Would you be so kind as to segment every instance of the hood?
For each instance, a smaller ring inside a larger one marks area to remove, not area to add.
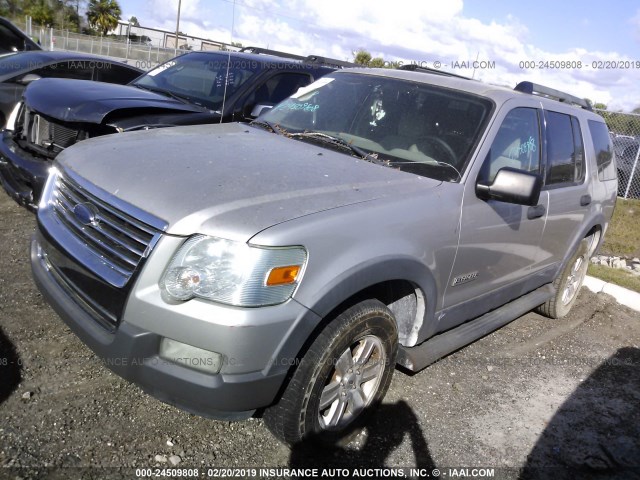
[[[326,210],[386,197],[408,194],[436,186],[441,182],[368,162],[336,151],[284,137],[248,125],[232,123],[228,124],[170,128],[105,136],[81,142],[62,152],[57,159],[63,169],[68,169],[102,189],[168,223],[167,232],[175,235],[207,234],[244,242],[266,228],[292,219]]]
[[[50,117],[66,122],[76,122],[100,124],[108,114],[116,110],[125,109],[156,109],[169,112],[202,112],[203,108],[195,105],[185,104],[180,101],[160,94],[130,86],[91,81],[53,78],[44,78],[29,84],[23,95],[26,104],[33,110]]]

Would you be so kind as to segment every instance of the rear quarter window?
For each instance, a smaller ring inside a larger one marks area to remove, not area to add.
[[[617,178],[617,174],[614,159],[612,142],[607,127],[605,123],[592,120],[588,120],[588,124],[595,151],[598,175],[599,181],[614,180]]]

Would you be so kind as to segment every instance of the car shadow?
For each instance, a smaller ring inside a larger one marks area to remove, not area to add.
[[[328,444],[325,437],[311,437],[305,441],[292,447],[289,463],[290,468],[317,468],[344,469],[367,468],[385,468],[385,462],[392,452],[408,437],[415,460],[415,465],[402,465],[406,467],[433,470],[434,464],[425,438],[416,415],[406,402],[400,401],[394,404],[383,404],[374,411],[366,422],[366,437],[359,448],[350,448],[353,443],[357,443],[357,439],[353,439],[358,430],[351,435],[352,441],[347,447],[339,443]]]
[[[0,327],[0,405],[15,391],[21,380],[21,362],[14,346]]]
[[[607,478],[640,479],[640,348],[622,348],[599,365],[595,371],[579,386],[557,411],[539,438],[529,456],[520,476],[520,480],[539,479]]]

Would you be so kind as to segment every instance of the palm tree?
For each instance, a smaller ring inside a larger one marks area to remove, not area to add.
[[[117,0],[89,0],[87,11],[87,18],[91,27],[96,29],[104,35],[106,35],[108,31],[116,28],[122,12]]]

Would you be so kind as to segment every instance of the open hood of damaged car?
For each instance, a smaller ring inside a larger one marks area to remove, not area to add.
[[[108,114],[116,110],[129,109],[154,109],[161,113],[169,112],[182,113],[203,112],[205,109],[196,105],[188,104],[160,94],[131,86],[83,80],[51,78],[44,78],[31,83],[23,94],[24,101],[30,109],[46,116],[66,122],[100,124]]]
[[[62,152],[56,160],[62,171],[69,171],[95,194],[106,200],[113,196],[166,222],[168,234],[187,235],[198,233],[218,236],[232,240],[245,241],[264,229],[300,217],[344,206],[421,192],[440,185],[440,181],[403,172],[389,167],[377,165],[341,152],[278,135],[246,124],[232,123],[228,124],[170,128],[110,135],[83,141]]]

